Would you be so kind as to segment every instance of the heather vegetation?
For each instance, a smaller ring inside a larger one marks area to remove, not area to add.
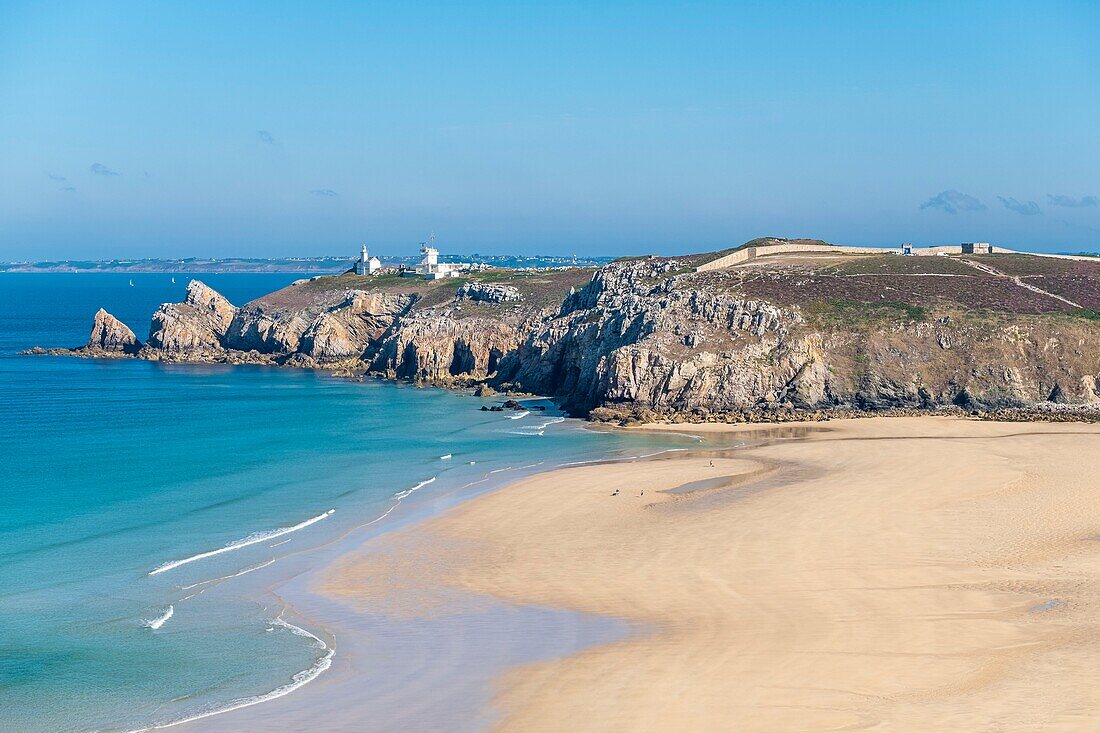
[[[834,325],[899,321],[921,321],[939,313],[969,314],[990,313],[1029,314],[1062,313],[1088,318],[1086,311],[1100,311],[1100,267],[1091,262],[1049,259],[1025,255],[988,255],[973,257],[943,256],[910,257],[886,254],[882,255],[844,255],[828,257],[779,256],[760,259],[742,267],[691,276],[699,282],[730,292],[786,306],[798,306],[820,322]],[[1017,277],[1049,294],[1028,289],[1013,279]],[[984,271],[970,265],[968,260],[993,268],[995,272]],[[1050,295],[1058,295],[1083,307],[1085,311]]]

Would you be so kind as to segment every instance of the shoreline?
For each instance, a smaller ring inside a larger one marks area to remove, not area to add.
[[[1030,729],[1025,720],[1044,720],[1048,730],[1070,730],[1100,705],[1084,679],[1073,679],[1059,701],[1039,704],[1053,681],[1051,665],[1081,666],[1094,649],[1083,638],[1097,590],[1084,581],[1070,582],[1067,566],[1088,572],[1100,548],[1082,527],[1100,525],[1100,506],[1081,486],[1094,460],[1062,460],[1037,473],[1049,459],[1081,455],[1082,441],[1096,440],[1100,430],[1089,425],[1015,424],[941,418],[897,418],[776,426],[791,438],[754,426],[672,424],[644,428],[752,440],[751,446],[729,449],[717,444],[643,461],[561,468],[527,477],[369,542],[318,571],[313,591],[360,614],[381,614],[407,621],[454,618],[471,597],[516,608],[552,608],[627,624],[618,637],[583,646],[570,655],[515,664],[492,682],[493,696],[479,723],[495,730],[683,730],[736,723],[746,730],[792,730],[880,724],[888,730],[974,730],[978,720],[997,720],[1013,729]],[[369,706],[330,698],[323,703],[333,731],[353,727]],[[1053,492],[1074,505],[1072,512],[1050,510],[1028,517]],[[821,516],[809,511],[820,504],[837,504]],[[1006,702],[1007,691],[1025,699],[1026,703]],[[311,704],[302,693],[298,714]]]
[[[275,601],[280,615],[288,615],[311,636],[321,637],[329,644],[320,670],[313,675],[316,665],[295,675],[294,681],[244,701],[233,701],[224,708],[138,730],[171,729],[194,732],[227,730],[225,726],[269,724],[281,730],[330,730],[312,716],[327,714],[331,696],[348,696],[348,684],[362,684],[361,668],[370,654],[363,643],[368,637],[395,632],[403,636],[401,654],[424,644],[423,631],[401,630],[394,621],[372,618],[365,624],[314,591],[315,579],[334,563],[368,543],[385,544],[389,535],[437,517],[456,507],[530,477],[571,465],[600,465],[622,461],[633,461],[668,451],[685,450],[673,447],[644,456],[604,457],[547,467],[543,461],[488,471],[482,478],[446,487],[442,492],[403,507],[403,500],[436,479],[424,481],[394,495],[395,502],[376,517],[347,530],[323,544],[286,557],[276,579],[251,578],[254,594]],[[469,607],[471,612],[520,628],[531,621],[555,630],[557,637],[548,639],[542,647],[519,650],[519,656],[483,670],[485,681],[503,670],[506,664],[523,662],[550,654],[571,652],[579,641],[573,637],[578,630],[585,646],[622,633],[615,623],[597,619],[594,624],[577,614],[545,610],[519,618],[508,609],[495,608],[480,599]],[[482,724],[458,727],[451,720],[443,730],[482,730]],[[410,679],[409,699],[427,692]],[[581,430],[600,430],[599,426],[580,423],[574,427]],[[461,689],[473,698],[482,691],[468,686]],[[469,628],[454,628],[452,637],[467,632]],[[479,713],[472,708],[468,711],[472,721]],[[384,724],[369,729],[390,730]],[[430,721],[419,729],[430,730]],[[375,678],[388,670],[376,670]],[[371,715],[385,714],[380,708]],[[344,730],[337,724],[331,731]],[[400,515],[390,516],[401,507]],[[309,675],[303,683],[297,679]]]

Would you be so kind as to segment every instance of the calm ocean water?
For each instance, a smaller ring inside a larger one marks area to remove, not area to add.
[[[306,371],[18,356],[20,348],[82,344],[96,309],[103,305],[145,339],[150,314],[159,302],[182,300],[188,276],[85,274],[0,274],[0,540],[0,731],[125,731],[198,715],[289,690],[322,672],[331,651],[322,630],[303,628],[282,614],[276,598],[234,589],[241,575],[277,577],[280,560],[399,509],[383,523],[443,492],[529,466],[633,455],[666,447],[669,441],[591,431],[552,412],[523,415],[478,412],[481,400],[453,393],[378,382],[354,383]],[[201,277],[237,305],[291,282],[297,275],[211,275]]]

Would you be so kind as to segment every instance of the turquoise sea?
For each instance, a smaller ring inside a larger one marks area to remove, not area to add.
[[[379,529],[457,490],[569,462],[636,455],[665,446],[644,438],[588,429],[549,410],[526,413],[481,413],[482,400],[467,395],[375,381],[357,383],[307,371],[17,355],[27,347],[83,344],[98,306],[126,321],[143,340],[157,303],[182,300],[188,276],[88,274],[0,274],[0,632],[0,731],[127,731],[161,725],[285,693],[323,673],[335,644],[320,630],[283,615],[277,598],[256,592],[256,580],[278,571],[282,560],[374,521]],[[299,275],[219,275],[199,276],[238,304],[287,284]]]

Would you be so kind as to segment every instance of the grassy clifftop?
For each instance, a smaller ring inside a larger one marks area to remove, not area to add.
[[[317,303],[339,299],[349,290],[360,290],[372,293],[417,296],[415,311],[444,304],[453,300],[458,289],[468,282],[507,285],[518,289],[523,299],[517,303],[536,308],[557,308],[567,296],[571,288],[581,289],[591,278],[596,268],[579,267],[559,270],[536,271],[496,268],[467,274],[462,277],[433,280],[389,274],[366,276],[347,274],[321,277],[299,282],[254,301],[267,308],[289,310],[305,308]],[[501,303],[499,307],[515,307]]]
[[[853,323],[890,316],[897,319],[922,320],[939,313],[1008,314],[1060,314],[1093,319],[1100,310],[1100,263],[1011,254],[970,256],[907,257],[898,255],[815,255],[770,256],[722,271],[692,274],[688,281],[698,287],[740,294],[781,305],[799,306],[809,313]]]

